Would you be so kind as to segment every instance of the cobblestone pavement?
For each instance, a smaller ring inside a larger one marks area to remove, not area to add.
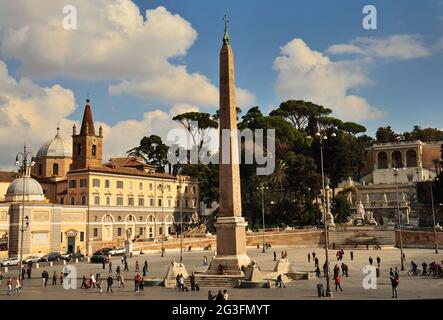
[[[141,271],[143,263],[147,259],[149,266],[148,278],[163,278],[170,262],[179,260],[179,252],[167,252],[163,258],[158,254],[147,254],[133,257],[129,259],[129,272],[123,272],[126,282],[126,288],[117,288],[116,280],[113,285],[114,293],[106,293],[106,285],[103,293],[99,293],[98,289],[80,289],[81,277],[100,272],[102,279],[108,276],[108,265],[104,271],[101,264],[79,263],[75,265],[78,274],[77,289],[73,290],[65,290],[59,283],[52,285],[52,275],[55,270],[59,275],[64,265],[59,265],[51,267],[45,265],[33,270],[32,279],[25,279],[23,290],[20,295],[6,296],[6,279],[2,281],[0,289],[0,299],[59,299],[63,300],[72,299],[150,299],[173,300],[206,299],[208,290],[216,291],[223,288],[203,288],[198,292],[178,292],[174,289],[159,287],[145,287],[143,292],[134,292],[134,285],[132,280],[135,274],[135,260],[139,261]],[[397,266],[400,270],[400,251],[395,248],[384,248],[380,250],[354,250],[354,261],[350,260],[350,250],[345,250],[344,261],[349,267],[349,277],[342,277],[343,292],[336,292],[331,278],[331,285],[335,299],[391,299],[391,290],[389,276],[389,268]],[[400,282],[398,290],[399,299],[443,299],[443,279],[437,279],[425,277],[410,277],[406,274],[409,269],[411,260],[415,261],[420,268],[423,261],[429,262],[434,261],[439,262],[443,258],[443,254],[435,254],[433,250],[427,249],[404,249],[406,257],[405,271],[400,273]],[[287,288],[255,289],[228,289],[231,299],[256,299],[260,300],[279,299],[318,299],[316,286],[319,282],[325,285],[325,278],[316,278],[309,280],[300,280],[287,283]],[[324,261],[324,248],[301,248],[273,247],[263,254],[260,249],[248,249],[248,255],[264,270],[272,271],[275,264],[273,260],[273,251],[279,256],[282,250],[287,250],[290,261],[294,262],[297,270],[302,271],[314,270],[314,264],[307,261],[307,253],[315,251],[322,265]],[[362,285],[364,275],[362,271],[363,266],[368,264],[369,255],[374,259],[374,265],[378,255],[381,259],[381,274],[377,281],[377,289],[365,290]],[[206,270],[202,263],[204,255],[211,259],[214,251],[192,251],[184,253],[184,263],[187,268],[188,272]],[[41,274],[43,270],[49,271],[50,279],[47,287],[42,287]],[[330,250],[331,269],[337,262],[335,256],[335,250]],[[119,257],[114,257],[112,260],[114,272],[117,265],[121,265]],[[17,271],[9,270],[8,274],[15,275]]]

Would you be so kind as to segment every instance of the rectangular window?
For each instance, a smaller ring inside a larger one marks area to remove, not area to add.
[[[128,197],[128,206],[134,206],[134,198],[132,197]]]
[[[161,227],[159,227],[159,234],[162,235],[163,233],[163,228]]]
[[[94,205],[100,205],[100,196],[94,196]]]
[[[94,228],[93,231],[93,237],[98,237],[98,228]]]
[[[140,197],[138,199],[138,206],[144,206],[144,198]]]
[[[70,198],[70,203],[71,205],[75,205],[75,198],[73,197]]]
[[[110,196],[106,196],[106,205],[109,205],[107,206],[111,205],[111,197]]]
[[[80,188],[86,188],[87,184],[87,180],[85,179],[80,179]]]
[[[168,192],[172,191],[171,190],[171,186],[169,183],[167,186]]]
[[[119,238],[122,234],[122,228],[118,228],[117,231],[117,236],[119,236]]]
[[[158,207],[161,207],[162,205],[162,200],[160,197],[158,200]]]
[[[84,194],[81,198],[81,203],[82,205],[86,205],[86,197]]]
[[[132,190],[132,181],[129,181],[129,189]]]
[[[139,190],[142,191],[143,189],[143,184],[141,181],[139,184]]]
[[[69,183],[69,188],[76,188],[76,180],[70,180]]]
[[[144,229],[145,228],[141,227],[139,229],[139,234],[142,235],[144,234]]]
[[[116,183],[117,189],[123,189],[123,181],[117,181]]]
[[[60,199],[60,204],[64,205],[62,204],[64,204],[64,199],[62,196]]]
[[[171,207],[171,199],[168,199],[168,207]]]
[[[153,189],[153,184],[151,183],[149,183],[149,191],[152,191]]]
[[[63,232],[61,232],[61,237],[60,242],[63,243]]]
[[[93,179],[93,187],[99,188],[100,186],[100,180],[98,179]]]
[[[82,230],[80,233],[80,242],[83,242],[84,240],[84,233]]]
[[[117,205],[119,206],[123,206],[123,197],[121,196],[117,196]]]
[[[106,179],[105,182],[105,188],[110,188],[110,180]]]

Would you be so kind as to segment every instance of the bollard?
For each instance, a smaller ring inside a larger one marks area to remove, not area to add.
[[[36,269],[39,269],[39,263],[36,263]]]
[[[66,260],[63,259],[63,265],[66,265]]]
[[[87,260],[88,264],[90,261],[90,257],[88,255]]]
[[[7,273],[8,271],[8,267],[4,267],[4,273]]]
[[[54,266],[53,265],[53,261],[50,261],[50,267]]]
[[[75,261],[76,265],[78,262],[78,258],[76,258]]]

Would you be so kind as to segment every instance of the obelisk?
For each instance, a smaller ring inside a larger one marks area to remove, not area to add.
[[[219,115],[220,123],[220,143],[219,152],[220,156],[219,169],[219,215],[215,224],[217,240],[217,253],[210,266],[208,272],[215,274],[220,273],[221,269],[229,275],[240,275],[242,266],[246,266],[250,263],[250,259],[246,253],[246,233],[245,229],[247,224],[242,216],[239,163],[238,159],[237,122],[235,90],[234,69],[234,59],[227,28],[228,20],[226,14],[224,18],[225,23],[225,27],[223,39],[223,44],[220,53],[220,111]],[[227,139],[222,138],[224,133],[226,138],[226,132],[231,133]],[[226,139],[230,142],[226,144]]]

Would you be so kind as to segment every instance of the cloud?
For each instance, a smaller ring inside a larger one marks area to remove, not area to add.
[[[16,153],[22,150],[25,141],[29,150],[36,154],[39,148],[47,141],[55,136],[57,122],[61,128],[61,135],[70,140],[73,123],[79,128],[80,122],[67,119],[78,107],[83,109],[83,105],[77,107],[73,92],[57,84],[50,87],[41,87],[28,78],[23,78],[18,81],[8,73],[7,65],[0,59],[0,151],[0,170],[13,170],[14,161]],[[127,150],[139,144],[141,138],[146,135],[155,134],[166,140],[168,131],[180,126],[171,119],[175,114],[190,111],[198,111],[197,106],[187,105],[176,105],[168,112],[157,110],[146,112],[141,120],[123,120],[112,125],[102,122],[97,122],[97,127],[102,124],[104,137],[104,162],[112,156],[125,156]],[[94,105],[92,100],[91,106],[94,113]]]
[[[21,62],[20,73],[33,79],[52,78],[58,76],[91,81],[106,81],[110,84],[109,93],[113,95],[129,94],[151,101],[171,104],[184,103],[196,104],[200,106],[218,106],[218,90],[207,77],[199,73],[189,73],[184,65],[171,63],[170,58],[183,58],[197,38],[197,33],[188,21],[177,14],[173,14],[161,6],[149,10],[143,15],[136,4],[129,0],[70,1],[77,8],[78,27],[75,31],[62,28],[63,8],[67,2],[63,0],[42,0],[37,7],[34,0],[20,0],[3,5],[0,14],[0,51],[5,57],[17,59]],[[247,90],[238,89],[239,101],[249,107],[255,100],[254,95]]]
[[[281,100],[296,99],[308,100],[323,105],[332,109],[335,115],[343,119],[357,121],[382,118],[385,114],[362,97],[349,93],[349,91],[372,83],[366,74],[364,68],[369,59],[332,61],[325,55],[320,52],[310,49],[303,40],[295,38],[282,47],[280,55],[274,61],[274,68],[278,73],[276,84],[277,92]]]
[[[427,48],[421,41],[420,37],[412,35],[393,35],[386,38],[380,39],[365,37],[360,37],[352,40],[350,44],[336,44],[329,47],[326,52],[330,54],[356,54],[371,57],[396,59],[405,60],[425,57],[431,55],[431,49]]]

